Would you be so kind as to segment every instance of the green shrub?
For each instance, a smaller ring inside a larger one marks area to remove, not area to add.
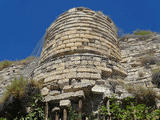
[[[115,120],[136,120],[134,119],[139,120],[159,120],[160,118],[160,110],[158,109],[153,109],[153,108],[149,106],[149,107],[144,104],[140,104],[135,101],[137,99],[135,98],[129,98],[129,97],[124,99],[121,101],[120,101],[117,99],[113,97],[112,97],[108,99],[110,101],[110,105],[106,106],[106,105],[101,106],[99,110],[99,114],[103,116],[105,116],[106,120],[108,118]]]
[[[77,120],[79,117],[80,119],[80,117],[77,112],[72,109],[72,107],[70,107],[69,110],[69,120]]]
[[[24,77],[20,77],[20,79],[15,78],[11,83],[12,84],[8,85],[5,92],[0,100],[0,103],[6,102],[4,101],[7,100],[9,96],[13,96],[17,98],[19,97],[23,97],[27,83],[27,81],[22,78]]]
[[[148,88],[136,85],[132,86],[134,85],[128,85],[127,87],[126,85],[126,90],[127,88],[128,92],[134,95],[136,99],[136,102],[140,104],[146,104],[147,106],[151,106],[155,107],[156,105],[156,99],[159,99],[159,97],[155,91],[151,88]]]
[[[2,106],[2,108],[0,108],[0,113],[0,117],[4,117],[8,119],[13,119],[15,118],[19,120],[21,118],[25,117],[26,115],[26,114],[28,115],[27,117],[31,116],[33,117],[34,115],[37,116],[38,119],[40,120],[42,120],[38,118],[40,115],[42,118],[43,114],[41,110],[41,109],[43,102],[39,102],[41,101],[41,97],[39,97],[40,92],[40,88],[41,86],[39,83],[32,80],[30,81],[25,80],[22,76],[20,79],[16,79],[11,82],[11,83],[7,88],[5,93],[2,98],[0,103],[0,107]],[[26,108],[27,106],[31,106],[31,113],[27,114],[26,112]],[[27,119],[25,120],[29,120],[31,119]],[[35,106],[36,108],[33,107]]]
[[[14,120],[44,120],[45,115],[44,112],[44,101],[41,95],[40,94],[36,94],[38,95],[32,96],[32,101],[30,107],[31,105],[29,113],[25,116],[21,116],[21,114],[17,116]]]
[[[155,84],[159,89],[160,87],[160,68],[156,69],[155,68],[152,72],[152,83]]]
[[[0,118],[0,120],[8,120],[5,118]]]
[[[149,30],[137,30],[132,33],[135,35],[148,35],[153,34],[153,32]]]

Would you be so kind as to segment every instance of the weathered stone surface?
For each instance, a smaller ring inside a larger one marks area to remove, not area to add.
[[[1,70],[0,71],[0,98],[1,98],[3,94],[6,89],[6,88],[11,82],[12,81],[16,78],[14,77],[19,78],[20,78],[20,77],[22,74],[25,67],[25,65],[12,65],[8,67]]]
[[[71,101],[69,100],[60,100],[60,106],[63,107],[70,107],[71,105]]]
[[[41,90],[41,94],[44,96],[48,94],[49,93],[49,89],[46,87],[45,87]]]
[[[90,91],[92,87],[96,84],[103,85],[101,84],[106,84],[105,80],[112,76],[113,72],[115,73],[119,73],[120,76],[124,77],[126,74],[119,62],[121,58],[119,44],[118,46],[117,32],[114,24],[110,18],[102,14],[96,12],[89,9],[83,8],[75,8],[74,10],[70,10],[61,15],[48,29],[46,33],[45,43],[44,44],[40,59],[39,68],[37,68],[34,74],[35,78],[42,79],[42,76],[39,74],[43,71],[44,77],[44,87],[48,87],[51,91],[54,90],[58,90],[62,92],[62,94],[68,92],[73,92],[81,90],[85,92]],[[50,85],[51,86],[57,84],[58,86],[57,88],[51,89]],[[99,89],[99,93],[101,92],[103,88]],[[93,82],[87,82],[87,80]],[[77,20],[79,21],[77,24]],[[65,25],[61,25],[65,23]],[[95,86],[93,90],[97,88],[95,88]]]
[[[129,97],[135,97],[133,95],[127,92],[122,93],[120,96],[116,97],[119,99],[123,99]]]
[[[113,96],[114,94],[108,89],[106,90],[105,91],[103,95],[104,100],[105,98],[109,98]]]
[[[79,82],[81,83],[77,83],[73,85],[69,85],[64,87],[63,90],[65,92],[72,92],[82,90],[89,90],[94,86],[95,82]]]
[[[54,101],[66,99],[73,99],[77,97],[84,97],[84,93],[81,89],[81,91],[72,92],[64,93],[54,96],[48,95],[45,97],[45,101],[47,102],[50,101]]]
[[[51,110],[52,112],[52,113],[56,111],[60,111],[60,108],[59,107],[55,107]]]
[[[97,85],[96,85],[92,88],[92,92],[98,94],[103,94],[106,90],[107,92],[107,88],[103,86]]]
[[[152,65],[147,65],[142,64],[145,60],[150,58],[154,61],[156,57],[156,59],[160,59],[159,54],[160,56],[160,38],[158,34],[153,34],[149,35],[128,35],[120,39],[119,43],[120,43],[122,59],[121,63],[127,71],[128,75],[124,80],[133,85],[140,85],[148,87],[153,87],[151,80],[152,69],[156,69],[156,66]]]
[[[54,90],[52,91],[51,92],[50,90],[49,95],[53,96],[61,94],[60,93],[60,91]]]

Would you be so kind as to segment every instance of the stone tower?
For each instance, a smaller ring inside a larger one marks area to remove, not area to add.
[[[58,117],[63,117],[64,120],[68,119],[67,118],[68,108],[70,106],[81,115],[82,114],[87,114],[92,112],[96,114],[98,109],[98,106],[105,102],[106,98],[114,94],[118,94],[119,97],[125,97],[121,89],[120,95],[118,92],[120,86],[115,83],[116,80],[121,80],[127,75],[123,68],[119,63],[121,59],[120,51],[118,42],[117,37],[117,31],[115,26],[111,19],[107,16],[100,12],[96,12],[91,10],[87,8],[80,7],[71,9],[59,16],[50,27],[46,30],[46,36],[43,48],[41,55],[39,66],[34,72],[34,79],[39,81],[43,81],[43,85],[42,94],[45,98],[46,104],[49,106],[47,111],[52,112],[53,118],[54,116],[58,120]]]

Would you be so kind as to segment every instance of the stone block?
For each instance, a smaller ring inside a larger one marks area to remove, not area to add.
[[[63,107],[70,107],[71,105],[71,101],[69,100],[60,100],[60,106]]]
[[[61,95],[51,96],[49,95],[45,96],[45,101],[47,102],[52,101],[56,101],[68,99],[74,99],[72,100],[76,99],[74,98],[85,97],[84,94],[85,93],[81,90],[82,91],[71,92],[65,93],[59,94]]]
[[[90,83],[90,81],[86,82],[82,81],[84,82],[75,83],[72,85],[64,86],[63,91],[66,92],[73,92],[81,90],[92,90],[90,89],[94,86],[95,82],[91,81]]]
[[[50,111],[53,113],[57,111],[60,111],[60,108],[59,107],[55,107]]]
[[[41,91],[41,93],[44,97],[45,96],[49,93],[49,89],[46,87],[44,87]]]
[[[92,89],[91,91],[96,94],[104,94],[104,92],[108,89],[106,87],[98,85],[95,85]]]
[[[58,83],[60,87],[61,88],[62,88],[67,85],[69,85],[69,79],[62,79],[58,81]]]
[[[53,90],[49,92],[49,95],[53,96],[61,94],[59,93],[61,92],[57,90]]]

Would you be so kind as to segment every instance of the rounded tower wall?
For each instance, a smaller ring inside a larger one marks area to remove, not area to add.
[[[117,35],[114,24],[109,17],[105,16],[101,13],[99,13],[83,8],[74,8],[63,14],[49,27],[46,33],[46,38],[44,47],[41,56],[41,62],[43,62],[48,59],[47,58],[70,54],[77,53],[92,53],[94,54],[106,56],[107,58],[111,58],[116,60],[120,60],[121,56],[120,57],[120,52],[117,40]]]
[[[36,68],[34,72],[34,79],[38,81],[43,81],[43,85],[42,94],[45,98],[45,101],[50,103],[51,107],[64,107],[60,104],[65,100],[70,101],[72,105],[76,105],[78,100],[80,104],[83,100],[86,107],[89,108],[93,106],[97,111],[99,103],[103,101],[108,95],[109,97],[111,93],[115,93],[116,85],[111,83],[122,78],[126,77],[127,74],[123,68],[120,64],[121,57],[120,52],[119,45],[117,37],[117,31],[115,26],[111,19],[100,12],[96,12],[89,9],[80,7],[81,8],[74,8],[69,10],[58,17],[52,25],[48,28],[46,32],[46,36],[39,64],[39,67]],[[90,98],[89,94],[94,94],[95,98]],[[90,113],[92,109],[87,109]]]

